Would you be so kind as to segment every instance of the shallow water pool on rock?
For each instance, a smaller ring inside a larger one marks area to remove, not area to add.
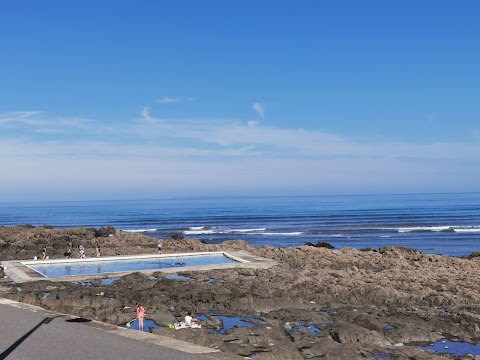
[[[258,318],[254,318],[235,316],[224,316],[217,314],[209,314],[222,320],[223,326],[223,328],[218,330],[219,334],[225,335],[227,331],[235,327],[250,327],[255,325],[254,321],[263,321],[262,319]]]
[[[144,319],[144,332],[151,332],[151,329],[156,328],[160,328],[161,326],[155,323],[153,320],[149,319]],[[129,327],[128,328],[125,324],[121,326],[130,330],[137,330],[138,332],[138,320],[135,320],[131,322],[131,326]]]
[[[92,282],[88,281],[75,281],[71,283],[75,285],[80,285],[84,286],[91,287],[93,286]]]
[[[210,278],[208,281],[209,284],[212,284],[216,282],[217,280],[217,279],[215,278]],[[226,281],[222,278],[220,279],[218,279],[218,281],[222,282],[223,283]]]
[[[317,327],[314,325],[310,325],[306,326],[302,325],[297,326],[293,327],[293,331],[298,331],[304,329],[308,330],[309,333],[313,335],[316,335],[322,331],[322,330]]]
[[[466,342],[458,342],[450,341],[447,339],[442,339],[432,344],[427,346],[417,346],[418,349],[425,350],[433,351],[437,353],[448,353],[457,356],[463,356],[469,354],[480,355],[480,344],[473,344]]]
[[[114,278],[109,278],[101,279],[101,284],[104,285],[112,285],[114,281],[116,281],[120,279],[121,278],[118,277]]]
[[[394,359],[397,357],[394,354],[390,353],[388,353],[374,352],[373,355],[375,359]]]
[[[210,319],[206,316],[202,314],[199,314],[195,316],[199,321],[209,321]]]

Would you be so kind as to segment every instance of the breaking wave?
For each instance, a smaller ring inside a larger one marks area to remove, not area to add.
[[[271,230],[267,232],[267,228],[257,228],[235,229],[225,229],[201,227],[190,227],[189,230],[184,230],[182,234],[189,235],[197,235],[220,234],[231,234],[254,235],[279,236],[290,236],[301,235],[305,233],[300,231],[288,232],[276,232]]]
[[[476,233],[480,232],[480,227],[474,226],[420,226],[416,227],[407,227],[397,228],[398,233],[417,232],[449,232]]]

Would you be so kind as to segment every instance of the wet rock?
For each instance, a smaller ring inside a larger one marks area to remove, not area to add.
[[[99,230],[96,230],[94,236],[97,237],[107,237],[116,233],[116,230],[112,227],[114,226],[108,225],[110,226],[100,228]]]
[[[319,241],[315,244],[314,244],[310,242],[305,243],[305,245],[310,246],[312,246],[320,248],[334,249],[335,247],[329,243],[324,241]]]

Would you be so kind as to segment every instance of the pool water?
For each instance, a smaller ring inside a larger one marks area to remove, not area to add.
[[[199,266],[237,263],[237,261],[225,256],[223,253],[219,254],[214,254],[190,255],[174,257],[156,257],[129,259],[102,259],[90,261],[79,260],[68,262],[63,261],[58,263],[50,262],[44,262],[36,263],[29,262],[24,264],[44,276],[50,278],[84,275],[98,275],[119,272],[132,272],[146,270],[152,270],[174,268],[189,266]]]

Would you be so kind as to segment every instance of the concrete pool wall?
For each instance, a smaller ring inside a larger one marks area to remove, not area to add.
[[[205,270],[239,268],[269,268],[278,264],[275,260],[255,256],[245,251],[241,251],[215,252],[174,253],[158,255],[145,254],[141,255],[104,257],[98,258],[94,257],[81,259],[60,259],[38,260],[27,260],[5,261],[0,262],[7,268],[5,273],[10,279],[16,283],[44,280],[55,281],[77,281],[100,278],[120,276],[136,271],[113,272],[100,274],[88,275],[75,275],[51,278],[46,277],[29,267],[30,265],[72,263],[84,263],[128,260],[143,259],[163,259],[192,256],[221,254],[235,261],[234,263],[196,266],[187,266],[172,268],[163,268],[138,271],[150,275],[157,272],[169,274],[185,271]]]

